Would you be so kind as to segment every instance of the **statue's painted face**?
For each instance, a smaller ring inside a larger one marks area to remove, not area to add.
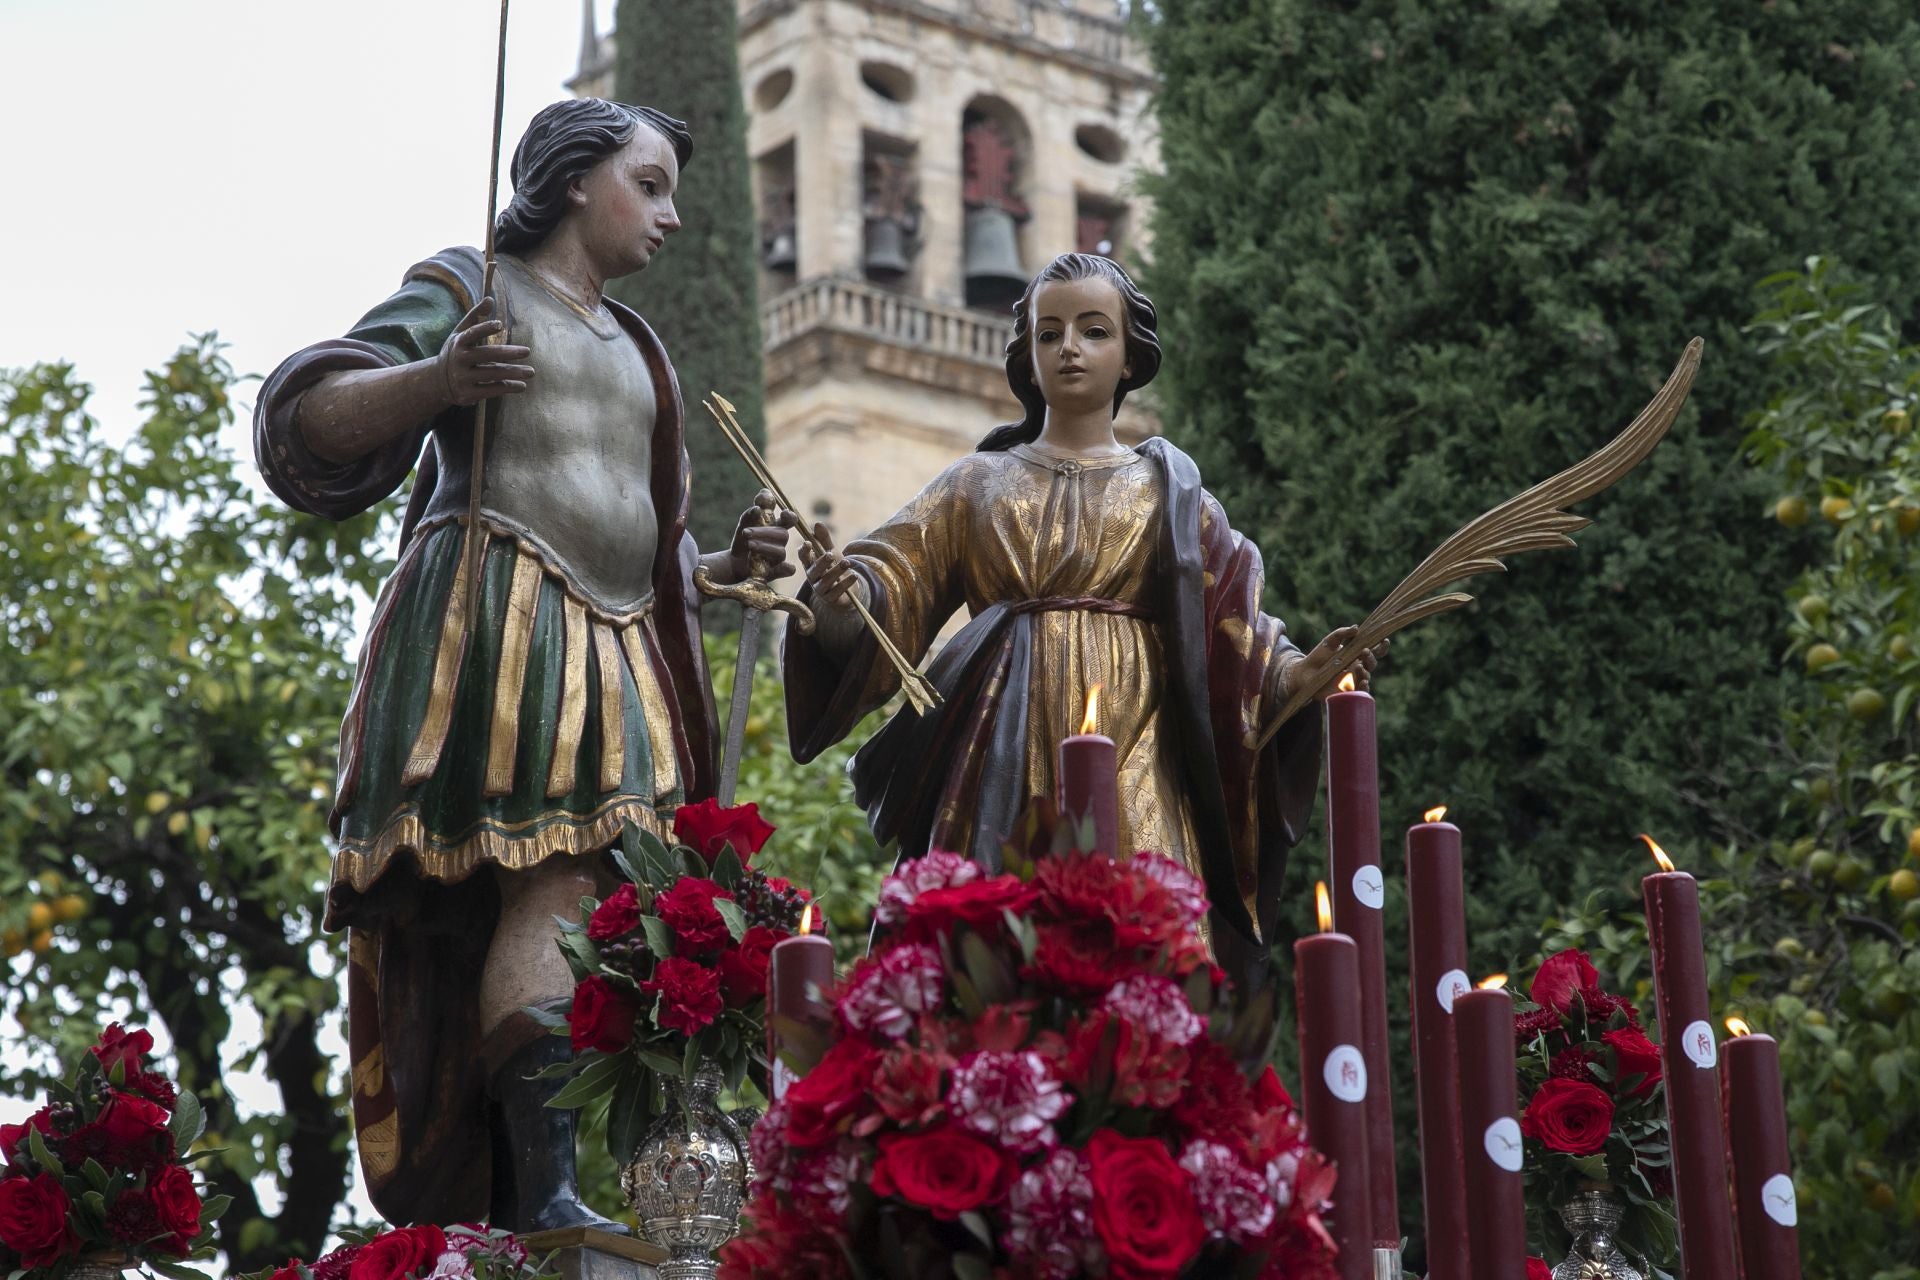
[[[1124,304],[1117,288],[1105,278],[1091,277],[1085,279],[1044,282],[1033,296],[1031,324],[1033,374],[1050,409],[1081,412],[1112,405],[1116,391],[1129,369],[1123,323]]]
[[[609,267],[609,279],[644,269],[660,249],[666,236],[682,227],[672,199],[678,187],[679,167],[671,142],[643,122],[629,141],[576,182],[569,195],[585,225],[583,237],[590,253]]]

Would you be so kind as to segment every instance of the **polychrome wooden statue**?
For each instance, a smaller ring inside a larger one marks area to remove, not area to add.
[[[643,269],[680,224],[672,198],[693,143],[682,123],[651,109],[589,99],[560,102],[538,113],[513,155],[514,198],[494,226],[499,261],[488,297],[481,253],[455,247],[410,268],[400,289],[340,337],[292,355],[264,385],[254,423],[257,460],[277,495],[301,510],[344,519],[388,497],[420,460],[396,566],[377,603],[343,726],[333,825],[338,842],[325,923],[351,929],[349,988],[355,1117],[361,1158],[375,1206],[392,1222],[491,1219],[519,1231],[608,1224],[579,1203],[573,1175],[573,1112],[543,1106],[555,1083],[528,1077],[571,1051],[522,1011],[572,992],[551,921],[594,891],[598,857],[629,822],[665,835],[675,806],[713,793],[714,718],[700,641],[696,568],[723,585],[743,578],[753,552],[781,563],[787,530],[745,516],[733,548],[701,557],[686,529],[689,489],[682,402],[667,352],[640,316],[601,295],[606,281]],[[476,404],[495,400],[477,496],[472,447]]]

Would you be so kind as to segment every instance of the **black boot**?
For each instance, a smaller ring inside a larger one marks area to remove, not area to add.
[[[511,1055],[490,1080],[493,1159],[492,1225],[523,1235],[563,1228],[585,1227],[620,1235],[632,1234],[628,1225],[597,1215],[581,1201],[576,1183],[576,1147],[577,1111],[545,1106],[565,1081],[551,1078],[530,1078],[541,1068],[570,1059],[572,1052],[567,1039],[544,1033],[544,1029]]]

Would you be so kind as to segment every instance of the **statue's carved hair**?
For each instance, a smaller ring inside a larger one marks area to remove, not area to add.
[[[1116,415],[1127,394],[1151,382],[1161,364],[1161,352],[1156,333],[1157,313],[1154,305],[1117,263],[1103,256],[1075,253],[1060,254],[1032,280],[1015,306],[1014,332],[1006,348],[1006,369],[1010,388],[1025,410],[1023,420],[996,428],[977,444],[977,451],[1003,451],[1038,438],[1045,423],[1046,403],[1032,372],[1032,305],[1035,294],[1044,283],[1099,278],[1114,284],[1123,304],[1126,355],[1130,373],[1117,386],[1112,407]]]
[[[694,143],[685,123],[650,107],[586,98],[554,102],[536,114],[515,149],[510,171],[515,190],[512,200],[496,221],[496,247],[501,252],[518,253],[537,247],[568,211],[567,188],[629,142],[643,122],[670,141],[682,169],[691,159]]]

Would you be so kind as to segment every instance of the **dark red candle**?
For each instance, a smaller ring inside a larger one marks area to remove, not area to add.
[[[1353,938],[1325,930],[1295,941],[1296,1000],[1304,1111],[1309,1140],[1338,1170],[1329,1228],[1339,1250],[1338,1273],[1342,1280],[1372,1280],[1375,1233],[1372,1228],[1365,1101],[1369,1093],[1368,1067],[1361,1049],[1362,1020],[1359,996],[1359,954]],[[1330,929],[1331,919],[1325,884],[1316,887],[1322,930]]]
[[[1459,1060],[1458,1090],[1465,1173],[1466,1216],[1474,1280],[1527,1280],[1527,1258],[1522,1135],[1518,1122],[1514,1019],[1511,998],[1505,990],[1471,990],[1455,998],[1453,1009]]]
[[[1351,691],[1349,676],[1339,691],[1326,698],[1327,733],[1328,835],[1334,929],[1353,938],[1358,950],[1363,1052],[1374,1087],[1367,1103],[1371,1219],[1376,1231],[1375,1247],[1396,1249],[1400,1242],[1390,1078],[1383,927],[1384,879],[1381,863],[1375,703],[1370,693]]]
[[[1717,1071],[1717,1038],[1711,1026],[1696,882],[1691,875],[1678,871],[1650,837],[1643,837],[1666,870],[1643,878],[1643,893],[1653,960],[1653,979],[1659,1028],[1683,1273],[1688,1276],[1733,1276],[1735,1264],[1732,1220]]]
[[[1406,866],[1409,915],[1412,1029],[1424,1195],[1423,1199],[1428,1280],[1471,1280],[1464,1188],[1463,1144],[1456,1081],[1458,1069],[1454,1008],[1456,999],[1471,989],[1467,976],[1460,830],[1440,820],[1445,808],[1429,812],[1427,822],[1409,828],[1406,839]]]
[[[1093,824],[1094,849],[1109,856],[1118,856],[1119,848],[1116,747],[1112,739],[1095,732],[1100,686],[1096,685],[1089,691],[1081,733],[1063,739],[1057,747],[1056,798],[1061,813],[1077,826],[1090,817]]]
[[[1799,1280],[1802,1275],[1797,1237],[1797,1196],[1791,1175],[1787,1127],[1777,1042],[1769,1035],[1748,1033],[1744,1023],[1729,1020],[1732,1037],[1723,1044],[1722,1076],[1728,1161],[1732,1171],[1734,1209],[1741,1280]]]
[[[788,1022],[817,1031],[824,1038],[832,1033],[832,995],[835,979],[835,955],[831,941],[810,931],[814,905],[810,902],[803,910],[800,933],[774,944],[770,957],[767,1025],[769,1076],[772,1098],[777,1101],[797,1076],[795,1067],[781,1060],[784,1044],[780,1025]]]

